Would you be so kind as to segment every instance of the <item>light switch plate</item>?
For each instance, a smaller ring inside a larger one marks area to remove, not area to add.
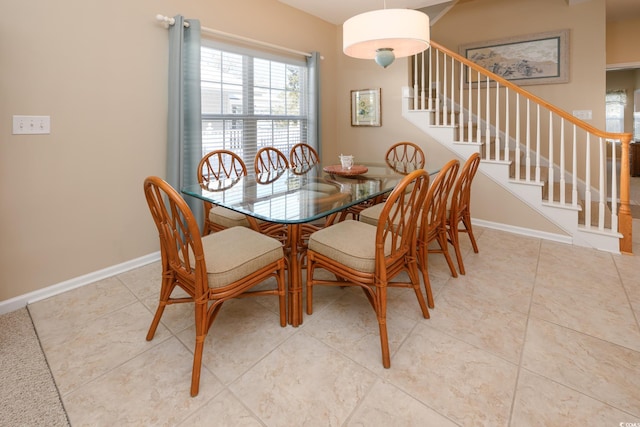
[[[584,120],[591,120],[592,118],[592,110],[573,110],[573,116],[579,119]]]
[[[13,115],[13,134],[17,135],[20,134],[50,134],[50,116],[31,116]]]

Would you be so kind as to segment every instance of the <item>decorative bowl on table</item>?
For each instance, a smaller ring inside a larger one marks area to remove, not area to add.
[[[344,176],[354,176],[363,174],[367,172],[368,168],[363,165],[353,165],[349,168],[343,168],[342,165],[331,165],[323,167],[323,171],[330,174]]]

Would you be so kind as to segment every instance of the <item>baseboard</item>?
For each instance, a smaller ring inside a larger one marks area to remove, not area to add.
[[[567,235],[558,234],[546,232],[514,226],[482,220],[472,218],[472,225],[508,232],[515,234],[547,240],[569,244],[569,245],[573,244],[572,237]]]
[[[27,305],[59,294],[73,289],[78,288],[103,279],[114,276],[159,260],[160,258],[160,251],[122,263],[78,277],[44,288],[0,302],[0,315],[19,309]]]

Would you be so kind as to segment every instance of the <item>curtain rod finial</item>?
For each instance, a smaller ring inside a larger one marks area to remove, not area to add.
[[[175,19],[159,14],[157,14],[156,17],[157,20],[164,23],[166,27],[170,26],[175,24]]]

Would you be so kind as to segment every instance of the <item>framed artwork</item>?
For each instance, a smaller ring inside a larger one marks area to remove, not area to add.
[[[519,85],[550,84],[569,82],[569,29],[528,35],[499,40],[495,40],[462,45],[458,48],[461,55],[496,74]],[[477,77],[471,75],[471,84],[477,83]],[[469,82],[468,75],[464,81]]]
[[[381,88],[376,89],[369,89],[351,90],[351,126],[381,126]]]

